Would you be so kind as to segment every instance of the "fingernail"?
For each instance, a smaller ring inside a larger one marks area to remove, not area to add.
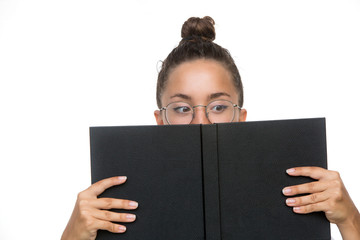
[[[126,231],[126,227],[124,226],[119,226],[118,231],[121,232],[125,232]]]
[[[133,207],[137,207],[138,205],[138,203],[133,201],[131,201],[130,203],[129,201],[129,206]]]
[[[128,178],[125,176],[120,176],[119,179],[122,183],[124,181]]]
[[[294,207],[293,210],[295,212],[300,212],[301,208],[299,207]]]
[[[291,188],[284,188],[283,190],[283,194],[287,194],[291,193]]]
[[[295,203],[295,199],[286,199],[286,203],[288,204],[292,204]]]
[[[136,219],[136,215],[131,214],[127,214],[126,217],[127,219],[131,220],[135,220]]]
[[[295,172],[295,169],[293,168],[288,169],[286,171],[287,173],[291,173]]]

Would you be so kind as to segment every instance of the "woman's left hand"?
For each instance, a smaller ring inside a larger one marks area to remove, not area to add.
[[[286,170],[290,176],[308,176],[319,181],[316,181],[299,185],[286,187],[283,190],[283,195],[291,197],[286,199],[286,204],[292,208],[295,213],[304,214],[314,212],[323,211],[330,222],[337,224],[344,238],[343,230],[348,231],[347,229],[353,228],[355,231],[360,232],[360,217],[359,213],[351,199],[342,181],[338,172],[328,170],[318,167],[297,167]],[[310,195],[295,197],[299,194],[308,194]]]

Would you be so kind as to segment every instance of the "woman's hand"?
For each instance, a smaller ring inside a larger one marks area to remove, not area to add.
[[[318,167],[300,167],[296,168],[287,169],[287,173],[292,176],[306,176],[318,180],[318,181],[303,184],[294,186],[290,186],[283,189],[283,194],[286,196],[294,196],[286,200],[286,205],[293,207],[294,213],[304,214],[313,212],[324,211],[327,218],[331,223],[337,224],[342,235],[343,239],[360,239],[360,215],[349,195],[342,181],[338,172],[328,170]],[[295,195],[308,193],[309,195],[299,197],[295,197]]]
[[[136,216],[132,214],[118,213],[105,210],[108,209],[137,209],[138,203],[133,201],[120,199],[104,198],[98,198],[96,197],[106,190],[106,189],[116,185],[122,184],[126,181],[126,177],[111,177],[95,183],[85,190],[79,193],[73,212],[61,239],[64,240],[83,240],[92,240],[96,238],[97,230],[106,230],[115,233],[122,233],[126,231],[125,226],[112,223],[113,222],[131,222],[135,221]]]

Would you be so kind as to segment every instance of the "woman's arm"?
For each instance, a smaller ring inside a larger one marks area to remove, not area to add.
[[[286,200],[286,205],[293,207],[293,211],[299,214],[303,214],[320,211],[324,211],[327,218],[331,223],[336,223],[344,240],[353,240],[360,239],[360,214],[350,197],[344,185],[338,172],[328,170],[318,167],[298,167],[296,168],[288,169],[287,173],[292,176],[308,176],[319,181],[283,188],[283,192],[285,196],[294,196]],[[306,196],[298,197],[294,195],[310,193]]]
[[[132,222],[136,219],[134,214],[118,213],[107,211],[107,209],[126,209],[131,210],[137,208],[138,203],[133,201],[120,199],[104,198],[97,198],[99,194],[105,191],[106,189],[116,185],[122,184],[126,181],[126,177],[112,177],[100,181],[92,185],[84,191],[79,193],[72,215],[64,231],[61,240],[92,240],[96,238],[97,230],[106,230],[115,233],[122,233],[126,231],[125,226],[112,223],[112,221],[117,222]]]

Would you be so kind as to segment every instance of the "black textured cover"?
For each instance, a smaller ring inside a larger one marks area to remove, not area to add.
[[[90,127],[92,183],[108,177],[126,175],[129,179],[124,185],[113,187],[100,196],[135,200],[139,202],[139,208],[133,212],[137,215],[137,221],[127,224],[127,232],[123,234],[114,234],[99,230],[97,239],[155,239],[198,239],[217,240],[254,239],[330,239],[330,226],[323,213],[316,213],[304,215],[295,214],[285,203],[285,198],[281,191],[283,187],[311,181],[304,177],[289,177],[284,170],[291,167],[308,165],[326,167],[326,147],[325,118],[311,119],[285,120],[204,125],[102,127]]]
[[[285,205],[286,197],[281,193],[284,187],[308,182],[310,178],[300,177],[291,177],[286,174],[285,170],[292,167],[313,165],[327,168],[325,125],[325,119],[304,119],[300,120],[275,121],[253,122],[246,122],[237,125],[229,124],[218,124],[218,149],[219,169],[221,226],[222,240],[245,239],[330,239],[330,226],[323,212],[301,215],[293,213],[291,208]]]
[[[127,224],[127,231],[123,234],[115,234],[99,230],[97,239],[128,239],[135,240],[158,239],[204,239],[203,195],[201,151],[200,125],[187,125],[185,126],[157,126],[105,127],[95,127],[90,129],[92,182],[113,176],[127,176],[128,178],[125,184],[113,187],[104,192],[101,196],[114,198],[135,200],[139,202],[138,210],[130,211],[137,215],[136,222]]]

